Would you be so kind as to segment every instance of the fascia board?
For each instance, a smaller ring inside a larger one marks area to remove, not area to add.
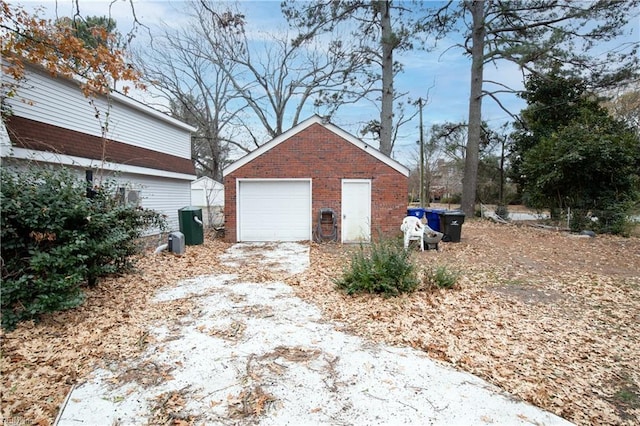
[[[307,119],[248,154],[226,167],[223,171],[223,176],[226,176],[255,159],[289,138],[307,128],[313,124],[319,124],[369,154],[406,176],[409,176],[409,169],[366,143],[335,125],[327,122],[317,115],[314,115]]]

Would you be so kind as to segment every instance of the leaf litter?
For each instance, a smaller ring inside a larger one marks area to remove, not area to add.
[[[155,302],[152,296],[157,290],[189,278],[215,274],[235,274],[252,282],[283,281],[291,285],[298,296],[319,306],[326,320],[338,322],[344,331],[378,342],[413,347],[483,378],[514,395],[578,424],[638,424],[640,415],[640,239],[603,236],[592,238],[574,238],[565,233],[523,226],[501,225],[474,220],[465,222],[460,243],[440,244],[441,251],[414,252],[415,260],[420,267],[444,266],[462,272],[458,290],[422,291],[386,300],[372,295],[348,296],[336,290],[332,279],[340,275],[354,247],[335,244],[311,245],[309,269],[293,276],[283,272],[272,272],[258,264],[228,265],[221,260],[231,246],[217,239],[206,239],[202,246],[190,246],[183,257],[166,253],[138,258],[139,273],[108,279],[87,290],[86,302],[76,309],[47,315],[39,323],[25,322],[12,332],[2,332],[2,418],[29,424],[51,424],[70,389],[100,367],[114,369],[141,354],[152,339],[147,328],[158,319],[180,321],[198,307],[189,298]],[[256,383],[227,399],[229,416],[260,415],[275,400]],[[184,394],[177,391],[160,399],[155,419],[160,424],[193,424],[195,417],[182,413]],[[305,348],[279,348],[280,352],[260,361],[273,363],[270,368],[282,369],[277,360],[301,360],[316,354],[304,352]],[[140,371],[152,382],[171,375],[171,366],[140,365]],[[241,338],[241,323],[218,332]],[[141,380],[130,371],[118,380]]]

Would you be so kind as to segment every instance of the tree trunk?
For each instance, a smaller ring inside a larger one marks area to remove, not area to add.
[[[395,45],[395,38],[391,28],[390,5],[390,0],[377,1],[377,10],[380,15],[381,20],[382,68],[382,97],[380,121],[380,151],[384,154],[390,156],[392,149],[393,101],[393,52]]]
[[[467,6],[471,11],[473,22],[471,54],[472,58],[471,79],[468,126],[468,138],[467,142],[461,208],[467,217],[473,217],[475,208],[479,155],[479,148],[481,133],[481,112],[484,54],[485,29],[484,22],[484,1],[468,1]]]

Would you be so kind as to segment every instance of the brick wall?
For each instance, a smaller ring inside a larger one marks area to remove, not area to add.
[[[365,152],[319,124],[313,124],[228,175],[224,178],[225,192],[225,233],[227,241],[236,242],[236,178],[312,178],[312,226],[316,226],[320,208],[332,208],[338,217],[338,242],[341,234],[341,189],[342,179],[371,179],[371,207],[372,235],[375,239],[379,233],[386,235],[394,235],[399,233],[399,227],[406,214],[408,188],[407,177],[398,171]]]
[[[99,160],[104,156],[104,160],[110,162],[187,174],[195,174],[195,168],[191,160],[111,140],[104,141],[99,137],[59,127],[17,116],[10,116],[6,121],[6,126],[13,146],[22,148]]]

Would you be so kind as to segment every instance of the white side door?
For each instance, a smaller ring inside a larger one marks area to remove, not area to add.
[[[342,194],[341,198],[342,223],[341,242],[346,243],[370,242],[371,238],[371,180],[367,179],[342,179]]]

